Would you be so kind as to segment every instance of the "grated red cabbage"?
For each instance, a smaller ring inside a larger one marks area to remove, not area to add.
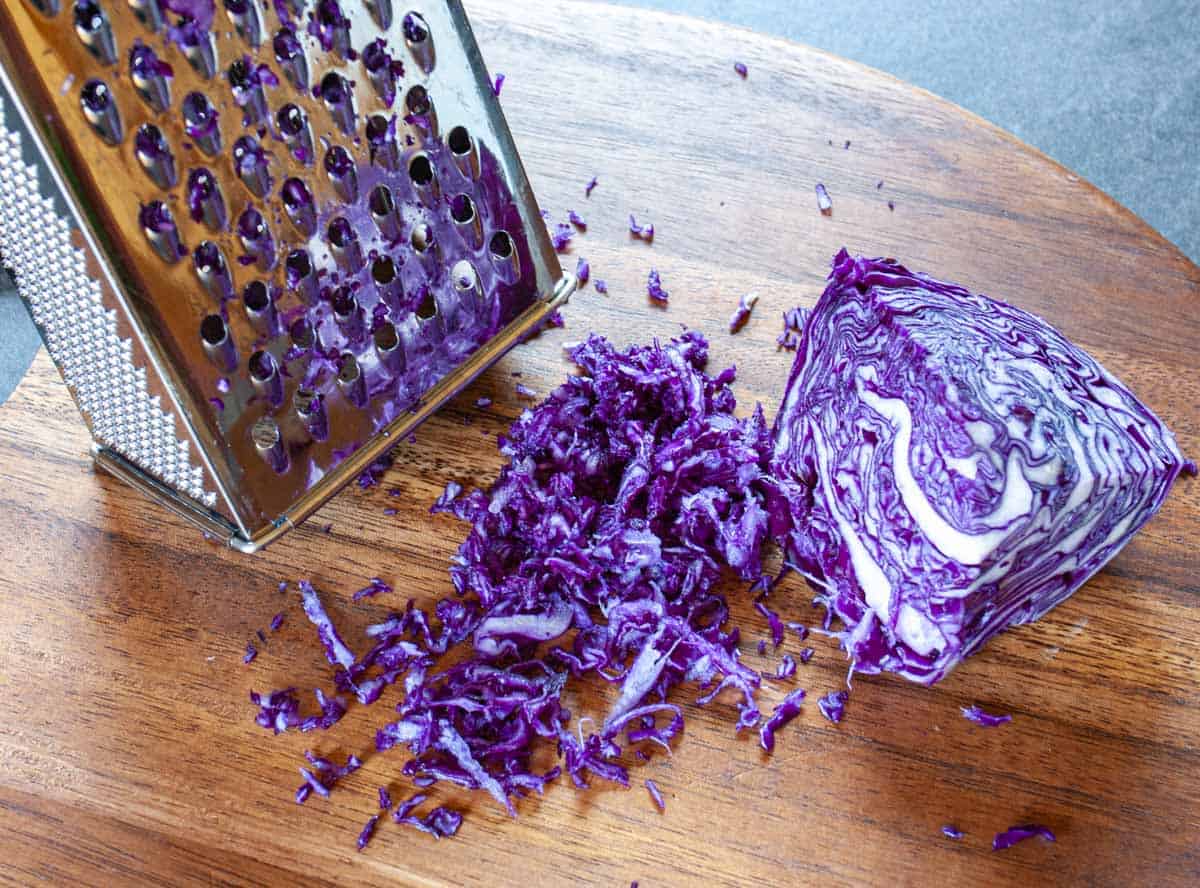
[[[783,313],[784,330],[777,339],[777,346],[790,351],[795,350],[800,340],[800,335],[803,331],[809,312],[806,308],[795,307]]]
[[[976,705],[966,707],[961,707],[961,711],[964,717],[978,725],[985,727],[995,727],[1012,721],[1012,716],[1008,714],[1000,714],[994,715],[986,712]]]
[[[651,269],[648,276],[647,291],[649,297],[659,303],[666,304],[669,299],[669,293],[663,288],[661,278],[659,272],[655,269]]]
[[[509,461],[489,492],[475,491],[454,501],[449,510],[473,526],[450,571],[458,595],[436,606],[443,633],[436,641],[419,609],[374,629],[377,637],[409,635],[433,656],[472,638],[475,656],[435,673],[426,658],[409,669],[398,719],[377,732],[377,750],[404,745],[412,755],[403,770],[410,777],[442,780],[489,793],[506,811],[515,812],[514,801],[565,772],[581,787],[591,776],[628,785],[628,773],[617,760],[624,744],[652,743],[667,749],[683,728],[682,710],[665,699],[678,684],[696,681],[704,704],[730,688],[750,710],[761,676],[739,663],[736,633],[723,631],[729,608],[712,588],[727,566],[746,579],[761,575],[760,551],[768,522],[757,492],[770,442],[760,409],[746,419],[734,418],[733,371],[706,376],[707,344],[698,334],[688,333],[669,343],[618,351],[595,335],[571,353],[582,372],[518,419],[500,445]],[[587,734],[560,704],[566,682],[589,673],[619,685],[618,697],[601,723]],[[557,747],[563,763],[539,774],[530,762],[538,744]]]
[[[635,216],[632,213],[629,218],[629,228],[631,235],[635,238],[643,240],[647,242],[652,242],[655,235],[655,227],[651,222],[641,226],[637,221]]]
[[[435,514],[450,511],[453,504],[463,489],[462,485],[455,481],[449,481],[443,492],[435,501],[430,511]]]
[[[775,744],[775,732],[798,716],[806,693],[805,689],[796,689],[788,694],[780,704],[776,706],[772,714],[760,729],[760,743],[763,749],[769,753],[773,752]]]
[[[436,807],[425,818],[407,817],[402,822],[432,835],[437,839],[445,838],[454,836],[460,827],[463,819],[461,814],[445,807]]]
[[[818,183],[815,187],[819,211],[824,215],[828,216],[832,214],[833,203],[825,184]]]
[[[354,664],[356,658],[341,638],[324,608],[317,593],[311,583],[306,580],[300,580],[298,584],[301,592],[304,612],[317,629],[318,638],[330,663],[347,669]]]
[[[558,223],[551,235],[551,243],[556,252],[561,253],[566,252],[570,245],[575,235],[575,229],[568,223]]]
[[[365,824],[356,841],[357,850],[363,851],[375,833],[376,827],[380,818],[379,815],[372,815]]]
[[[653,779],[645,779],[644,784],[650,797],[660,811],[665,811],[666,806],[664,797],[656,783]]]
[[[993,851],[1005,850],[1024,840],[1039,836],[1049,842],[1056,842],[1056,835],[1048,828],[1039,824],[1028,824],[1010,827],[1007,831],[998,833],[994,836],[992,845]]]
[[[394,591],[392,586],[381,579],[376,577],[370,580],[367,586],[353,593],[351,597],[353,602],[383,594],[388,594]]]
[[[755,601],[755,609],[767,619],[771,633],[773,645],[776,649],[783,643],[785,629],[784,623],[776,612],[767,607],[765,603],[761,601]]]
[[[759,298],[756,294],[751,294],[740,297],[738,307],[730,319],[729,330],[731,334],[737,333],[748,321],[755,306]]]
[[[789,654],[784,654],[774,676],[779,679],[789,679],[795,676],[797,669],[797,664],[795,659]]]
[[[302,767],[298,769],[305,782],[298,788],[295,796],[297,804],[303,804],[313,791],[324,797],[329,797],[333,788],[339,781],[362,767],[362,761],[350,753],[345,766],[338,766],[329,759],[317,755],[307,749],[304,753],[313,770]]]
[[[845,705],[850,695],[845,690],[830,692],[818,700],[818,708],[826,719],[835,724],[840,723],[844,715]]]

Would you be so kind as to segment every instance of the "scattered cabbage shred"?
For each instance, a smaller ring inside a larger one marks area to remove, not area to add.
[[[962,715],[968,720],[983,727],[996,727],[1012,721],[1012,716],[1008,714],[990,714],[976,705],[961,708]]]
[[[1056,837],[1052,830],[1040,824],[1028,824],[1010,827],[1008,830],[994,835],[992,847],[994,851],[1005,850],[1020,842],[1030,838],[1040,837],[1049,842],[1056,842]]]
[[[838,635],[857,672],[893,671],[919,683],[934,683],[991,637],[1009,626],[1035,620],[1070,595],[1105,564],[1157,510],[1185,464],[1173,437],[1157,417],[1097,362],[1043,321],[1015,307],[912,272],[891,260],[853,258],[843,250],[836,256],[827,288],[806,322],[775,430],[771,529],[784,538],[788,560],[819,589],[818,599],[845,627]]]

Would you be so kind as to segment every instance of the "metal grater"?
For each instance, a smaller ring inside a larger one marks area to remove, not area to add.
[[[572,292],[576,281],[562,272],[459,0],[7,0],[0,7],[0,75],[14,105],[0,108],[0,253],[93,435],[95,462],[243,552],[254,552],[301,522],[503,354],[541,327]],[[19,114],[69,208],[70,224],[42,193],[18,134],[4,128],[4,114]]]

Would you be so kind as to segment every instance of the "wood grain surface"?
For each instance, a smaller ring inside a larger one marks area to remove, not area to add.
[[[1138,219],[1055,163],[950,104],[880,74],[802,47],[703,22],[585,3],[540,1],[534,16],[498,0],[467,2],[492,71],[508,74],[503,100],[540,200],[556,222],[575,208],[590,224],[574,245],[611,293],[581,292],[566,312],[567,325],[514,352],[426,426],[377,490],[346,490],[311,523],[252,559],[214,547],[160,508],[89,466],[85,431],[44,353],[0,419],[0,884],[162,884],[581,885],[950,884],[1195,884],[1200,878],[1200,564],[1196,544],[1200,484],[1184,479],[1161,512],[1102,574],[1039,623],[1004,634],[933,690],[887,677],[857,677],[844,723],[833,727],[811,706],[780,735],[773,758],[733,731],[729,707],[687,708],[687,730],[671,756],[633,770],[633,789],[552,787],[510,819],[489,801],[435,788],[434,797],[468,813],[458,839],[440,842],[385,821],[365,854],[353,847],[381,784],[403,793],[402,750],[374,756],[330,798],[292,803],[302,751],[367,754],[399,691],[349,716],[329,734],[272,736],[254,725],[250,689],[328,687],[327,667],[294,595],[277,591],[279,580],[312,577],[349,638],[409,595],[426,605],[450,590],[446,566],[465,528],[427,509],[446,482],[487,483],[499,465],[493,439],[522,408],[512,373],[543,394],[569,371],[560,346],[592,329],[625,344],[695,326],[712,338],[713,367],[738,364],[741,406],[775,409],[792,356],[774,349],[783,309],[813,303],[837,248],[889,256],[1042,314],[1087,348],[1162,415],[1192,457],[1200,453],[1200,271]],[[820,638],[798,681],[815,696],[842,686],[847,664],[832,643]],[[750,665],[775,667],[753,649],[767,629],[737,584],[728,585]],[[1031,820],[1052,826],[1059,842],[1030,841],[1000,854],[989,850],[994,832]],[[975,702],[1015,716],[1012,724],[987,731],[963,720],[958,707]],[[807,589],[789,582],[776,602],[787,618],[815,621]],[[245,644],[282,609],[288,620],[249,667],[241,663]],[[378,574],[398,587],[393,599],[353,605],[348,595]],[[762,296],[751,323],[735,337],[725,328],[740,294]],[[648,306],[644,282],[653,265],[672,296],[667,309]],[[573,712],[603,712],[601,690],[589,686],[570,702]],[[628,213],[657,226],[653,246],[627,236]],[[835,202],[831,218],[817,213],[813,187],[825,182]],[[650,776],[662,787],[668,808],[660,815],[640,784]],[[768,681],[762,704],[775,705],[787,688]],[[951,822],[967,833],[956,843],[939,832]]]

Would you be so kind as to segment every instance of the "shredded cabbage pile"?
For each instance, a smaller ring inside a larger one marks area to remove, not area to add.
[[[619,759],[625,747],[652,744],[667,748],[683,727],[683,709],[669,698],[677,685],[692,683],[703,705],[729,689],[744,723],[756,723],[760,674],[739,662],[738,632],[724,630],[729,607],[715,585],[729,571],[746,580],[762,577],[760,551],[769,534],[762,484],[770,456],[770,434],[760,408],[746,418],[736,417],[732,367],[713,378],[705,373],[708,343],[697,333],[621,352],[596,335],[571,351],[582,372],[516,420],[500,448],[509,461],[490,490],[460,495],[457,483],[433,506],[472,525],[450,568],[455,594],[437,603],[433,617],[414,605],[367,630],[373,647],[358,657],[338,633],[310,583],[300,583],[305,613],[316,627],[340,690],[370,705],[389,684],[404,682],[397,718],[376,733],[378,751],[406,746],[411,756],[401,770],[422,788],[443,780],[488,794],[513,815],[516,800],[566,772],[580,788],[593,776],[628,785],[628,771]],[[304,717],[292,690],[253,696],[262,726],[275,730],[328,728],[345,712],[340,701],[317,694],[322,715]],[[574,720],[561,699],[568,683],[589,674],[619,686],[608,713]],[[532,762],[539,745],[557,752],[559,764],[540,772]],[[784,626],[771,614],[777,644]]]
[[[628,785],[627,771],[617,760],[624,745],[652,741],[667,747],[682,727],[682,710],[666,698],[674,687],[689,680],[702,688],[701,704],[732,687],[750,708],[761,677],[738,661],[737,635],[722,629],[729,612],[724,598],[712,590],[727,566],[746,580],[761,574],[760,550],[767,537],[767,517],[758,491],[769,457],[770,437],[761,409],[745,420],[734,417],[733,369],[712,378],[704,373],[708,346],[700,335],[690,332],[673,341],[621,351],[594,335],[571,353],[582,372],[516,421],[500,448],[509,461],[490,491],[477,490],[437,508],[472,524],[450,571],[457,597],[438,606],[439,617],[455,638],[472,640],[473,658],[440,672],[411,672],[397,721],[378,732],[380,750],[403,742],[414,756],[404,770],[486,790],[511,812],[513,800],[565,771],[581,787],[589,774]],[[621,687],[611,710],[591,731],[573,726],[560,698],[567,681],[591,673]],[[563,764],[538,775],[529,766],[538,738],[557,746]]]

